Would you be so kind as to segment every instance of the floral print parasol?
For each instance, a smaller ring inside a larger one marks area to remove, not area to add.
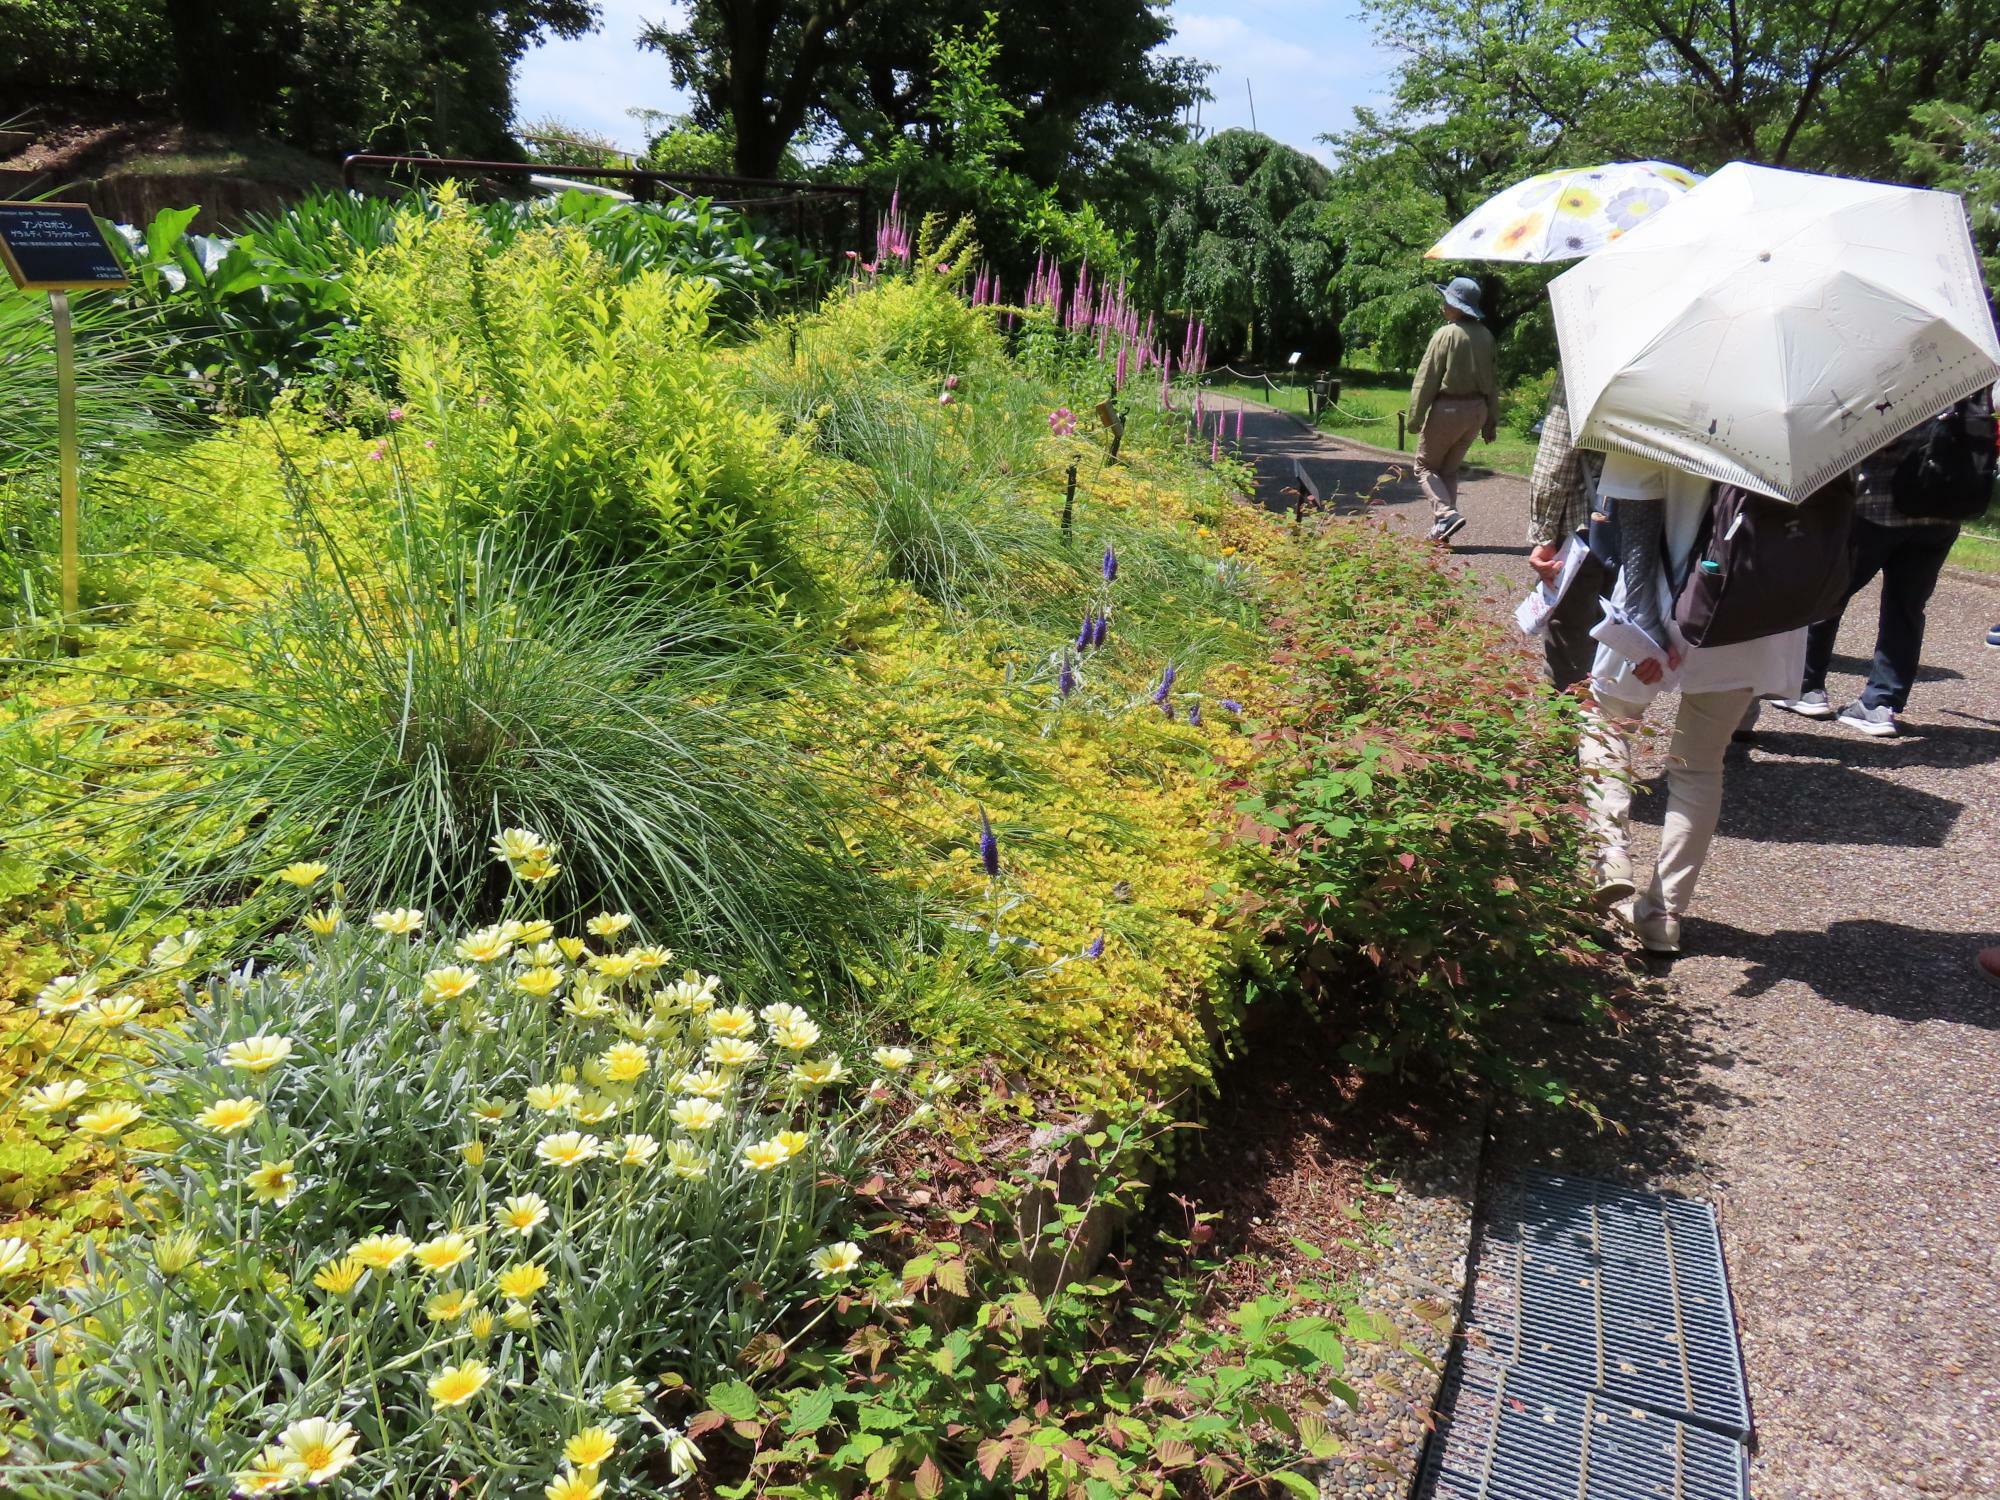
[[[1428,259],[1545,262],[1581,258],[1604,248],[1692,188],[1701,178],[1680,167],[1654,160],[1544,173],[1528,179],[1491,198],[1453,228],[1425,254]]]

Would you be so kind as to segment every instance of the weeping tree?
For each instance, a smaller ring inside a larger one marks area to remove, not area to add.
[[[1340,306],[1334,285],[1342,251],[1325,218],[1333,178],[1319,162],[1262,134],[1238,129],[1163,151],[1156,162],[1160,184],[1145,209],[1153,253],[1142,274],[1143,289],[1160,306],[1208,321],[1212,349],[1270,349],[1275,342],[1340,358]]]

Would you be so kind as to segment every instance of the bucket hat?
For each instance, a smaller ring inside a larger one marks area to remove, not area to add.
[[[1474,278],[1464,276],[1455,278],[1446,285],[1437,288],[1447,304],[1470,317],[1483,320],[1483,313],[1479,304],[1480,286]]]

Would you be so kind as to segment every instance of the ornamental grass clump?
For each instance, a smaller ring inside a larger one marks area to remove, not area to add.
[[[642,943],[625,913],[603,913],[577,936],[531,914],[535,885],[522,883],[523,911],[475,932],[347,912],[328,937],[303,937],[270,968],[243,967],[189,994],[181,1023],[145,1034],[142,1055],[107,1091],[154,1129],[152,1147],[122,1147],[139,1187],[130,1231],[87,1252],[79,1275],[15,1318],[0,1402],[13,1446],[0,1461],[0,1490],[37,1500],[293,1491],[336,1479],[356,1491],[418,1498],[461,1488],[519,1496],[577,1480],[658,1491],[683,1484],[701,1456],[680,1430],[663,1380],[706,1386],[807,1332],[806,1300],[862,1257],[842,1228],[847,1186],[873,1162],[912,1077],[910,1056],[850,1061],[799,1005],[746,996]],[[540,832],[516,828],[508,865],[562,854]],[[0,1241],[0,1275],[32,1270],[29,1251]]]

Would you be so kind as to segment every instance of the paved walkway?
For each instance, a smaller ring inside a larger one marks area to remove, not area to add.
[[[1969,968],[1974,949],[2000,937],[2000,653],[1983,647],[1985,629],[2000,619],[2000,588],[1947,577],[1931,605],[1925,667],[1899,740],[1878,741],[1767,709],[1757,745],[1731,751],[1720,829],[1678,962],[1652,966],[1651,994],[1619,1037],[1577,1037],[1558,1065],[1596,1087],[1620,1130],[1593,1131],[1582,1115],[1505,1110],[1496,1128],[1493,1159],[1502,1168],[1541,1164],[1703,1196],[1719,1206],[1741,1320],[1759,1443],[1752,1474],[1757,1500],[2000,1497],[2000,995]],[[1275,505],[1301,463],[1316,494],[1351,498],[1372,488],[1394,458],[1306,432],[1289,416],[1251,406],[1244,445],[1260,467],[1260,499]],[[1496,474],[1466,483],[1455,555],[1493,585],[1494,608],[1509,610],[1525,591],[1526,482]],[[1830,691],[1850,694],[1872,648],[1874,589],[1848,610]],[[1420,533],[1429,513],[1406,475],[1378,490],[1389,524]],[[1638,813],[1658,824],[1656,795]],[[1638,829],[1642,858],[1654,831]]]

